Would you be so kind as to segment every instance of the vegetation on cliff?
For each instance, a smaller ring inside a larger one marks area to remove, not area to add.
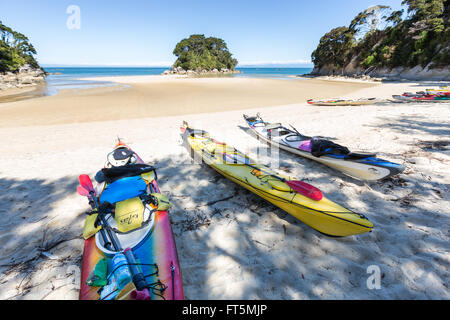
[[[411,68],[417,66],[433,68],[450,66],[450,29],[448,24],[450,7],[450,0],[405,0],[401,3],[407,8],[399,11],[392,11],[390,7],[380,5],[371,7],[357,15],[348,26],[336,27],[322,37],[317,48],[312,54],[312,60],[317,70],[325,67],[332,68],[335,73],[343,72],[344,68],[351,64],[353,68],[371,69],[378,67],[386,67],[391,69],[397,67],[406,67]]]
[[[0,22],[0,72],[5,72],[9,71],[12,72],[16,71],[21,67],[28,64],[33,68],[40,68],[34,56],[37,52],[26,36],[4,25]]]
[[[225,41],[219,38],[211,37],[205,38],[205,35],[191,35],[189,38],[181,40],[176,46],[173,53],[178,58],[172,67],[176,68],[180,67],[185,70],[206,70],[211,71],[215,69],[220,70],[226,69],[230,70],[234,70],[238,62],[236,59],[232,58],[232,54],[229,52]]]

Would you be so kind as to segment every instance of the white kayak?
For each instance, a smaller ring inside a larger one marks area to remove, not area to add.
[[[254,117],[243,116],[252,131],[262,140],[274,146],[297,155],[310,159],[328,166],[358,180],[374,181],[386,178],[402,172],[405,168],[403,165],[376,158],[376,154],[371,153],[358,153],[350,152],[346,147],[340,146],[329,141],[302,135],[296,130],[294,131],[283,126],[279,123],[275,124],[265,123],[259,115]]]

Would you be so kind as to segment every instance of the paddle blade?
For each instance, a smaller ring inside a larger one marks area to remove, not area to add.
[[[82,187],[88,191],[88,193],[93,192],[95,193],[95,189],[94,188],[91,180],[89,176],[84,174],[79,176],[79,180],[81,187]]]
[[[85,197],[89,196],[89,192],[84,188],[80,185],[77,188],[77,190],[78,194],[82,196],[87,196]]]
[[[318,201],[322,200],[323,197],[323,193],[317,188],[307,183],[300,181],[286,181],[286,185],[287,183],[292,189],[305,196],[313,200]]]

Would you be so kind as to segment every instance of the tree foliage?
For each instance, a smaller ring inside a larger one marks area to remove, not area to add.
[[[378,67],[413,67],[418,65],[435,67],[450,66],[450,29],[448,24],[450,7],[449,0],[404,0],[402,4],[406,6],[407,16],[403,18],[404,10],[392,11],[390,7],[384,6],[373,6],[358,14],[351,22],[348,27],[340,27],[334,29],[322,37],[317,48],[311,55],[316,68],[333,65],[334,70],[344,69],[350,62],[356,62],[358,66],[365,68]],[[341,41],[336,45],[336,39],[346,39]]]
[[[180,67],[186,70],[194,70],[199,69],[208,70],[219,69],[217,70],[225,69],[234,70],[238,62],[236,59],[232,58],[232,54],[229,52],[225,41],[219,38],[211,37],[206,38],[202,35],[197,34],[195,35],[191,35],[189,38],[181,40],[176,46],[173,53],[178,58],[174,64],[174,67]]]
[[[28,64],[35,68],[39,68],[39,66],[33,55],[36,55],[36,50],[29,41],[29,39],[24,35],[11,29],[12,28],[5,26],[0,20],[0,72],[13,71],[17,71],[22,65]]]
[[[356,39],[360,39],[364,38],[367,33],[370,33],[380,29],[383,23],[387,23],[387,13],[391,8],[388,6],[376,5],[378,6],[373,6],[358,14],[351,22],[349,26],[349,31],[355,35]]]
[[[339,27],[333,29],[322,37],[319,44],[318,48],[313,52],[312,57],[313,63],[316,65],[332,65],[336,70],[342,67],[348,59],[349,54],[351,54],[350,50],[353,46],[353,35],[348,27]]]

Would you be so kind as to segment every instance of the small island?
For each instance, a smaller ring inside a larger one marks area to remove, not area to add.
[[[206,38],[204,35],[196,34],[180,41],[176,46],[173,52],[174,55],[178,58],[173,65],[170,70],[167,70],[162,74],[166,75],[170,74],[189,75],[216,74],[226,74],[239,73],[235,68],[238,62],[229,51],[225,41],[219,38],[211,37]]]
[[[19,88],[36,85],[45,81],[46,72],[40,67],[34,56],[37,52],[26,36],[21,33],[16,31],[5,25],[0,20],[0,90],[12,88]]]

